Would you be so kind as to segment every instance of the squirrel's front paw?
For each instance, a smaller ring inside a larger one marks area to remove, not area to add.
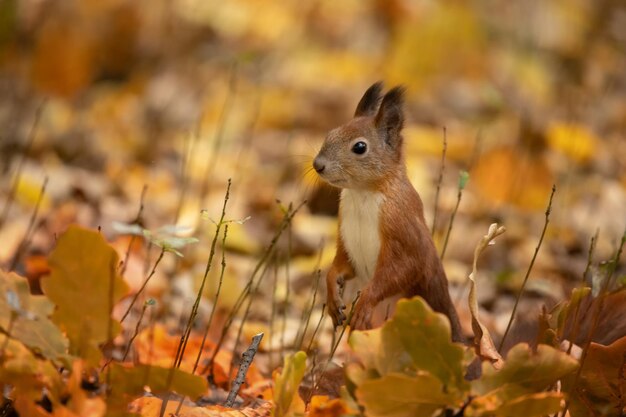
[[[344,311],[346,307],[341,298],[336,294],[329,294],[327,298],[327,304],[328,312],[332,318],[333,324],[335,328],[342,325],[346,318]]]
[[[354,308],[354,310],[350,324],[351,330],[366,330],[371,328],[371,319],[373,311],[373,305],[368,301],[366,293],[362,293]]]

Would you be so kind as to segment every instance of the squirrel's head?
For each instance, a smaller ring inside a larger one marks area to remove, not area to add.
[[[313,167],[323,180],[335,187],[361,189],[375,189],[382,185],[388,177],[404,169],[403,154],[403,139],[401,133],[404,121],[403,107],[404,101],[404,87],[394,87],[382,96],[383,82],[376,82],[366,91],[357,106],[354,117],[351,121],[329,132],[320,151],[313,162]]]

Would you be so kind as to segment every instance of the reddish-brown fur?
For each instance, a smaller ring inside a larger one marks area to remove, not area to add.
[[[372,314],[376,306],[386,298],[399,295],[405,297],[422,296],[434,310],[445,314],[450,320],[453,340],[460,341],[462,336],[458,317],[449,295],[447,278],[425,222],[422,201],[410,182],[406,173],[401,132],[403,125],[403,89],[397,88],[393,89],[383,97],[379,108],[382,85],[378,83],[370,87],[360,102],[354,120],[330,132],[315,162],[316,169],[327,182],[339,187],[380,192],[383,196],[379,214],[379,226],[380,248],[373,277],[362,290],[350,323],[352,329],[365,329],[371,327]],[[338,234],[336,255],[327,276],[327,307],[335,325],[341,324],[345,318],[345,305],[338,292],[338,284],[355,277],[355,269],[345,248],[341,233]],[[356,138],[366,138],[369,152],[364,156],[350,154],[350,147]]]

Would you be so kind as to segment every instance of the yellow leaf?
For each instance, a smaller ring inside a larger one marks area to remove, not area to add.
[[[549,346],[539,344],[535,352],[526,344],[519,344],[510,349],[503,367],[499,370],[495,370],[489,363],[483,363],[483,374],[480,379],[472,381],[472,389],[475,394],[479,394],[471,402],[466,410],[466,416],[513,416],[511,409],[520,409],[523,403],[525,417],[541,416],[553,413],[559,410],[561,394],[552,392],[542,392],[552,386],[559,380],[571,374],[575,371],[578,365],[577,361],[566,354]]]
[[[402,417],[434,415],[435,411],[442,410],[451,404],[462,405],[453,393],[447,392],[439,379],[427,372],[421,372],[414,376],[397,373],[392,373],[377,379],[371,379],[361,384],[357,389],[356,393],[360,404],[364,405],[367,417]]]
[[[67,389],[70,396],[65,406],[69,411],[74,413],[79,416],[98,417],[104,416],[106,409],[106,405],[103,399],[97,396],[92,396],[82,388],[84,365],[82,361],[78,360],[73,363],[71,375],[67,382]],[[55,406],[55,417],[57,409]]]
[[[101,356],[99,345],[116,336],[121,330],[120,323],[111,317],[112,306],[128,292],[127,285],[118,274],[117,269],[119,261],[115,251],[98,232],[86,230],[72,225],[59,239],[49,261],[51,270],[50,276],[42,280],[42,290],[58,306],[51,319],[66,333],[70,343],[70,353],[85,359],[88,365],[95,366],[99,363]]]
[[[554,149],[564,154],[577,162],[588,162],[594,155],[600,142],[598,138],[585,126],[579,124],[556,122],[549,126],[546,133],[548,144]]]
[[[300,351],[292,355],[285,357],[282,372],[276,377],[275,382],[274,402],[275,406],[274,413],[275,417],[291,416],[295,411],[304,411],[303,403],[298,394],[298,388],[306,370],[306,361],[307,357],[304,352]]]
[[[6,332],[10,332],[10,337],[17,339],[33,351],[51,360],[58,361],[65,359],[67,353],[68,341],[48,317],[52,313],[54,306],[49,300],[42,296],[30,295],[28,281],[14,273],[6,273],[0,270],[0,311],[0,327]]]
[[[50,400],[54,403],[59,401],[62,388],[62,383],[59,373],[55,367],[50,361],[39,359],[19,341],[10,338],[7,342],[6,335],[0,334],[0,346],[2,346],[2,351],[0,355],[4,356],[2,367],[0,367],[0,384],[10,384],[14,390],[13,394],[17,397],[22,396],[30,401],[38,401],[41,397],[42,388],[47,388]]]
[[[122,412],[126,409],[127,404],[144,392],[144,387],[148,386],[153,394],[161,394],[170,391],[195,399],[207,392],[207,382],[205,378],[175,369],[169,383],[171,369],[162,367],[145,365],[129,366],[113,362],[110,366],[110,392],[107,398],[107,404],[111,412]]]
[[[20,203],[31,206],[35,206],[41,195],[42,184],[42,180],[28,177],[29,176],[21,176],[17,185],[16,195]],[[50,200],[47,194],[44,193],[40,205],[40,209],[47,209],[50,205]]]
[[[390,82],[405,82],[411,79],[411,87],[418,88],[426,86],[431,78],[444,76],[448,74],[462,73],[481,74],[487,67],[482,50],[485,38],[483,26],[469,7],[461,2],[435,2],[427,9],[411,18],[399,23],[394,29],[394,41],[391,45],[390,53],[384,65]],[[450,59],[450,51],[454,51],[454,59]]]

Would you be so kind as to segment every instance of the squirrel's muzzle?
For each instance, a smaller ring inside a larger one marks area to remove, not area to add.
[[[326,166],[326,162],[324,158],[318,155],[314,160],[313,162],[313,166],[315,170],[318,174],[320,174],[325,170]]]

